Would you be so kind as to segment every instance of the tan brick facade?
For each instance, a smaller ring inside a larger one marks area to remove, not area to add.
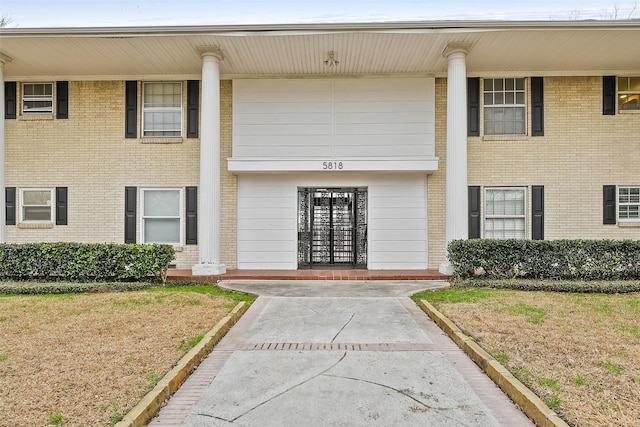
[[[21,188],[50,188],[59,186],[68,187],[68,225],[45,228],[30,228],[26,224],[6,227],[6,242],[74,241],[123,243],[124,239],[124,186],[183,188],[187,186],[197,186],[199,182],[199,139],[183,139],[177,143],[158,143],[158,139],[124,139],[124,104],[125,98],[124,81],[73,82],[69,84],[69,119],[61,120],[50,117],[20,117],[16,120],[6,120],[6,186]],[[235,247],[235,190],[225,190],[223,198],[223,240],[224,262],[235,265],[235,251],[229,256],[228,249]],[[230,82],[222,82],[223,152],[230,152],[231,88]],[[185,245],[177,248],[177,268],[189,268],[198,261],[197,245]],[[225,187],[234,188],[233,179],[224,170],[223,179]],[[140,213],[138,208],[138,239],[140,235]],[[138,191],[138,207],[142,195]],[[227,200],[231,201],[233,208],[229,208]],[[186,100],[186,83],[183,92]]]
[[[124,137],[125,81],[70,81],[69,86],[69,119],[61,120],[50,117],[20,117],[16,120],[6,120],[6,186],[19,188],[41,188],[68,187],[68,225],[38,228],[21,225],[5,227],[7,242],[61,241],[104,242],[124,242],[124,186],[147,187],[174,187],[197,186],[199,182],[199,139],[185,139],[168,143]],[[640,113],[624,113],[608,116],[602,115],[602,77],[544,77],[544,137],[468,137],[468,184],[480,186],[522,186],[528,189],[527,237],[531,235],[531,185],[543,185],[545,190],[545,239],[574,238],[640,238],[640,227],[602,224],[602,185],[640,185],[637,168],[640,163],[640,152],[635,145],[640,134]],[[446,112],[447,80],[439,77],[436,81],[436,154],[439,158],[439,171],[427,176],[429,268],[437,268],[445,259],[445,222]],[[230,270],[237,266],[237,177],[228,172],[226,159],[232,156],[232,80],[221,81],[221,260]],[[189,268],[198,261],[197,245],[185,245],[177,249],[177,268]]]
[[[640,159],[640,151],[632,147],[640,132],[640,114],[626,112],[613,115],[602,115],[602,77],[545,77],[544,82],[544,137],[498,138],[476,137],[468,139],[469,185],[490,186],[523,186],[528,188],[528,200],[527,237],[531,236],[531,185],[543,185],[545,190],[545,239],[635,239],[640,238],[640,228],[621,225],[603,225],[603,185],[640,185],[640,175],[636,172]],[[529,136],[532,126],[529,121]]]

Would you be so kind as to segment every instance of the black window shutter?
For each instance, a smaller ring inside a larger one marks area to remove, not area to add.
[[[68,81],[58,81],[56,84],[56,119],[68,119],[68,105],[69,101],[68,92]]]
[[[468,186],[468,210],[469,214],[468,223],[468,235],[469,239],[476,239],[481,237],[481,190],[480,186]]]
[[[125,232],[124,243],[136,243],[136,215],[137,193],[137,187],[125,187]]]
[[[603,224],[616,224],[616,185],[603,185]]]
[[[531,77],[531,94],[532,104],[531,109],[532,131],[532,136],[544,136],[544,85],[542,77]]]
[[[615,115],[616,95],[616,76],[603,76],[603,115]]]
[[[187,138],[198,138],[199,116],[199,81],[195,80],[191,80],[187,82]]]
[[[544,186],[532,186],[532,240],[544,240]]]
[[[468,136],[480,136],[480,128],[479,124],[480,114],[480,78],[467,78],[467,92],[468,114],[468,119],[467,128]]]
[[[16,187],[5,187],[5,206],[6,216],[5,220],[6,225],[16,225]]]
[[[197,187],[193,186],[191,187],[186,187],[186,227],[186,233],[185,242],[189,245],[193,244],[197,244]]]
[[[67,194],[67,187],[56,187],[56,225],[67,225],[68,222],[67,217],[68,197]]]
[[[16,82],[5,82],[5,119],[16,119],[17,107],[17,86]]]
[[[125,85],[125,138],[137,138],[137,81],[126,81]]]

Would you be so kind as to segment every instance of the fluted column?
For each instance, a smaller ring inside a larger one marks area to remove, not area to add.
[[[198,237],[199,253],[199,264],[192,266],[192,274],[197,275],[217,275],[226,273],[226,268],[221,262],[221,247],[220,242],[221,228],[220,208],[221,204],[220,159],[220,73],[219,66],[224,57],[219,47],[203,47],[198,49],[202,59],[202,89],[200,143],[200,176]]]
[[[447,119],[446,152],[446,240],[447,246],[452,240],[468,238],[468,201],[467,178],[467,104],[466,81],[466,57],[470,46],[466,44],[451,43],[445,48],[443,55],[448,59],[447,90]],[[450,275],[453,271],[448,261],[440,267],[440,271]]]
[[[5,127],[5,92],[4,69],[5,64],[11,62],[12,58],[0,52],[0,243],[6,243],[5,226],[6,222],[5,199]]]

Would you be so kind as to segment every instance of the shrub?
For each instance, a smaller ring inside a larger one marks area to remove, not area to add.
[[[100,244],[72,243],[61,242],[57,243],[0,244],[0,280],[46,280],[80,282],[111,281],[144,281],[153,280],[165,282],[168,265],[175,257],[174,249],[171,245]]]
[[[481,277],[485,279],[511,279],[515,278],[579,280],[640,280],[640,241],[624,240],[513,240],[471,239],[451,241],[448,248],[449,259],[454,269],[454,277],[461,278]]]

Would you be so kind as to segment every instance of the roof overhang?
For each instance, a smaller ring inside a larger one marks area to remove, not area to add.
[[[199,48],[218,46],[226,58],[219,65],[222,78],[350,76],[418,75],[445,76],[448,63],[442,52],[452,43],[469,45],[467,69],[469,75],[592,75],[640,73],[640,56],[634,52],[640,38],[640,20],[615,21],[449,21],[381,23],[155,27],[0,29],[0,53],[4,59],[4,78],[24,81],[48,79],[88,80],[154,79],[171,78],[200,79],[202,64]],[[324,62],[332,50],[340,64],[329,66]]]

